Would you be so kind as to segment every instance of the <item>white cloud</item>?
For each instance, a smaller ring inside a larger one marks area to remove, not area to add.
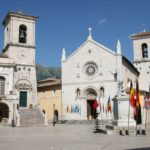
[[[108,19],[104,18],[98,21],[100,22],[97,23],[101,24],[105,23],[107,20]]]

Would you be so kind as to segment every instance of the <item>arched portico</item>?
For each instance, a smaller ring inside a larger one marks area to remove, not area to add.
[[[0,102],[0,121],[1,123],[3,119],[6,118],[8,119],[9,117],[9,109],[8,105],[2,102]]]
[[[85,89],[87,90],[84,91],[84,96],[86,99],[87,114],[87,119],[94,119],[95,117],[96,110],[93,109],[93,105],[96,98],[98,94],[96,93],[98,93],[97,90],[93,87],[89,87]]]

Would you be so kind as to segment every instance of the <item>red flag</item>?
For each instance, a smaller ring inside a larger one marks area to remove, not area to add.
[[[130,87],[130,104],[133,108],[135,104],[134,97],[134,91],[132,83],[132,82],[131,80]]]
[[[112,111],[111,107],[110,96],[108,98],[107,106],[108,112],[111,112]]]
[[[141,106],[140,101],[140,97],[139,84],[137,79],[136,81],[136,106],[137,108]]]
[[[93,105],[93,109],[96,110],[99,105],[97,101],[98,100],[95,100]]]
[[[103,114],[104,112],[104,102],[102,108],[103,110]]]
[[[139,84],[137,79],[136,82],[136,96],[135,107],[135,111],[136,109],[134,116],[135,119],[137,124],[141,124],[142,122],[141,114],[141,110],[140,97]]]

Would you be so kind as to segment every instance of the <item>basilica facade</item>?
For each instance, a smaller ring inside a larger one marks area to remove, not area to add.
[[[76,50],[70,56],[66,57],[66,51],[67,50],[63,49],[62,54],[62,109],[62,118],[65,120],[75,120],[90,119],[94,118],[94,113],[95,113],[93,108],[94,100],[98,99],[99,104],[98,111],[101,112],[101,117],[104,119],[108,118],[112,120],[112,116],[111,112],[108,112],[107,103],[109,98],[112,104],[111,99],[119,94],[121,89],[125,91],[131,79],[134,83],[139,76],[139,72],[134,66],[127,58],[122,55],[121,50],[121,46],[120,41],[117,42],[116,51],[112,51],[112,50],[95,41],[92,36],[91,27],[89,30],[89,34],[86,41]]]

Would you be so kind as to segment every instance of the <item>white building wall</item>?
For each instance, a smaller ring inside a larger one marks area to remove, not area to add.
[[[134,62],[135,61],[150,60],[150,37],[145,37],[147,38],[143,37],[133,40],[133,48],[134,52],[133,50],[134,54],[134,56],[133,54],[134,58]],[[148,55],[149,53],[148,59],[146,59],[142,58],[142,51],[141,46],[143,43],[147,43],[148,45]]]
[[[63,119],[87,119],[87,98],[84,93],[88,88],[92,88],[96,91],[98,96],[100,95],[100,87],[103,87],[105,91],[104,93],[104,97],[100,97],[101,104],[104,105],[105,112],[102,115],[105,120],[106,118],[106,112],[108,97],[114,97],[117,93],[117,84],[114,77],[115,70],[117,66],[116,64],[117,62],[115,53],[99,45],[93,41],[86,41],[82,46],[69,57],[66,61],[62,62],[62,109]],[[96,73],[95,77],[91,78],[88,78],[86,74],[84,72],[84,65],[88,62],[93,62],[97,65],[98,69],[97,73]],[[71,106],[75,106],[73,105],[78,105],[80,109],[81,109],[79,113],[72,113],[71,110]],[[78,87],[81,91],[81,95],[77,100],[76,97],[76,91]],[[67,112],[67,108],[69,108],[69,112]],[[91,51],[90,53],[88,52]]]
[[[33,48],[26,47],[22,47],[10,46],[6,52],[5,53],[12,59],[13,59],[15,64],[24,65],[35,65],[35,49]]]
[[[11,17],[11,18],[10,22],[6,26],[4,30],[5,37],[4,38],[4,47],[8,44],[13,43],[11,44],[15,44],[18,43],[19,39],[18,37],[19,33],[19,26],[23,24],[27,26],[27,42],[26,44],[31,46],[35,46],[35,21],[31,20],[27,20],[23,18]],[[20,44],[24,45],[23,43]]]
[[[149,91],[150,79],[150,36],[140,36],[142,37],[134,38],[133,37],[133,42],[134,58],[134,65],[140,73],[139,79],[140,89],[144,90],[145,91]],[[142,47],[141,47],[143,43],[146,43],[148,47],[148,58],[143,58],[142,53]]]
[[[20,91],[27,91],[27,108],[30,104],[37,105],[37,87],[36,74],[35,55],[35,25],[36,17],[30,16],[24,14],[18,13],[9,13],[6,17],[4,23],[5,32],[4,43],[4,53],[8,55],[10,57],[9,58],[13,59],[15,66],[16,64],[16,69],[14,73],[14,90],[18,97],[18,101],[20,97]],[[26,43],[19,43],[19,26],[24,24],[27,28],[27,30]],[[21,85],[20,87],[18,86]]]
[[[115,79],[114,78],[114,77],[110,71],[114,72],[116,67],[116,61],[115,54],[111,53],[107,51],[95,44],[91,42],[88,42],[80,48],[79,51],[77,51],[71,56],[67,59],[67,61],[62,63],[62,82],[65,83],[88,82],[86,81],[96,82],[100,80],[105,80],[109,78],[111,80]],[[94,62],[96,63],[98,67],[98,71],[94,79],[88,79],[84,73],[83,72],[83,66],[88,62]],[[87,52],[91,49],[91,53]],[[104,74],[101,77],[100,73]],[[107,59],[108,61],[108,62],[106,61]],[[112,63],[107,63],[110,62]],[[79,78],[78,76],[79,74]]]
[[[129,81],[132,80],[133,84],[134,88],[135,87],[136,81],[136,79],[140,78],[139,77],[138,73],[133,70],[133,66],[132,68],[131,65],[130,65],[124,60],[122,63],[122,68],[123,82],[123,86],[125,89],[130,87],[128,87],[129,85]]]
[[[134,65],[140,73],[139,79],[140,85],[140,89],[147,91],[149,91],[150,79],[150,62],[136,62],[138,63],[134,63]]]

